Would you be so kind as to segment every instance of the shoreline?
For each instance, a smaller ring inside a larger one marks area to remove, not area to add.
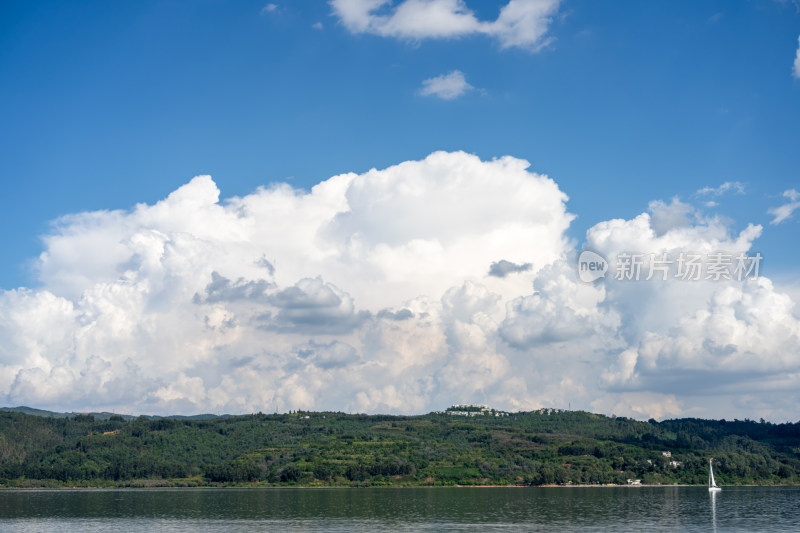
[[[621,488],[628,489],[651,488],[705,488],[707,485],[673,484],[647,484],[635,485],[607,484],[603,485],[595,484],[551,485],[416,485],[334,486],[297,485],[293,486],[281,485],[268,485],[248,484],[240,485],[215,486],[211,485],[195,486],[168,485],[156,486],[110,486],[14,487],[4,486],[0,487],[0,492],[7,491],[123,491],[193,490],[333,490],[339,489],[352,490],[377,489],[489,489],[568,489],[572,488],[589,489],[614,489]],[[742,485],[727,485],[723,488],[753,487],[772,488],[800,487],[796,484],[774,485],[740,484]]]

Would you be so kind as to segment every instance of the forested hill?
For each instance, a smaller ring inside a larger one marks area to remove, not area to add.
[[[6,411],[0,413],[0,487],[80,486],[217,486],[221,485],[302,486],[624,484],[631,478],[646,484],[706,484],[709,457],[715,458],[715,473],[720,484],[800,484],[800,423],[775,424],[763,422],[686,419],[644,422],[577,411],[540,410],[535,412],[506,414],[490,412],[475,416],[437,413],[414,417],[307,412],[278,415],[262,414],[201,419],[131,418],[113,415],[101,420],[90,415],[42,416]]]

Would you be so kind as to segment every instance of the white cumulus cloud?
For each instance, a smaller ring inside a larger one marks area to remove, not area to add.
[[[616,280],[618,253],[675,254],[682,252],[748,254],[763,228],[751,225],[734,234],[724,220],[702,217],[678,199],[655,201],[637,217],[600,222],[587,231],[585,246],[610,260],[607,277],[590,284],[578,281],[574,244],[565,236],[573,217],[566,208],[567,197],[549,177],[530,172],[528,162],[508,156],[486,161],[462,152],[435,152],[428,157],[362,173],[336,175],[303,192],[282,183],[224,200],[215,181],[199,175],[154,205],[140,204],[129,210],[74,213],[55,222],[38,260],[39,286],[0,292],[0,391],[6,404],[70,410],[103,409],[134,413],[252,412],[303,408],[416,414],[467,401],[514,409],[569,405],[642,418],[682,415],[784,419],[797,411],[800,374],[800,329],[794,300],[762,276],[739,280]]]
[[[557,11],[560,0],[511,0],[501,8],[497,19],[493,21],[480,21],[462,0],[404,0],[395,5],[391,0],[330,0],[333,11],[347,29],[353,33],[366,33],[402,39],[420,40],[430,38],[455,38],[475,34],[489,35],[499,40],[502,47],[519,47],[536,51],[550,42],[546,35],[553,16]]]
[[[455,70],[445,74],[422,81],[422,87],[419,92],[421,96],[434,96],[446,100],[451,100],[460,97],[473,88],[466,80],[462,72],[458,70]]]
[[[440,299],[451,288],[470,281],[496,299],[526,290],[536,272],[532,268],[503,279],[487,275],[490,265],[503,259],[518,264],[544,265],[562,255],[568,245],[564,233],[572,218],[565,208],[566,197],[550,179],[527,171],[527,162],[509,157],[484,162],[469,154],[437,152],[420,161],[409,161],[387,169],[335,176],[302,193],[282,183],[221,202],[219,188],[209,176],[199,176],[154,205],[139,204],[131,210],[77,213],[58,220],[45,238],[38,266],[41,288],[5,291],[0,298],[3,317],[0,383],[9,402],[82,407],[109,406],[139,412],[260,410],[276,404],[288,408],[329,405],[353,409],[392,409],[394,404],[428,407],[437,391],[461,386],[432,380],[437,371],[452,374],[454,349],[447,344]],[[389,394],[383,388],[394,382],[396,365],[408,360],[414,370],[426,366],[414,358],[429,354],[425,376],[407,375],[408,383]],[[422,338],[385,346],[373,342],[399,329]]]

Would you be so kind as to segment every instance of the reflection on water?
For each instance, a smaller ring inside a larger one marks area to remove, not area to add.
[[[708,492],[705,487],[636,487],[576,488],[473,488],[391,489],[249,489],[46,491],[0,491],[0,530],[25,532],[108,531],[142,532],[147,531],[186,531],[233,532],[257,529],[268,531],[498,531],[502,530],[555,531],[710,531],[797,531],[800,515],[796,507],[800,488],[774,488],[726,487],[724,496]]]
[[[716,503],[717,491],[709,491],[711,499],[712,519],[713,533],[717,531],[716,518]]]

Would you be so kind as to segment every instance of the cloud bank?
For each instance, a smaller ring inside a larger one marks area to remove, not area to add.
[[[434,38],[457,38],[477,34],[484,34],[496,38],[503,48],[517,47],[536,51],[549,44],[550,40],[546,35],[553,16],[557,11],[560,0],[511,0],[501,8],[497,19],[493,21],[479,21],[462,0],[405,0],[395,5],[391,0],[331,0],[332,12],[351,33],[366,33],[387,37],[417,41]]]
[[[577,280],[575,246],[565,235],[573,217],[566,208],[567,197],[552,179],[530,171],[528,162],[508,156],[486,162],[464,152],[436,152],[421,160],[329,178],[305,192],[281,183],[221,201],[219,188],[209,176],[198,176],[154,205],[140,204],[129,210],[76,213],[55,222],[38,260],[41,287],[7,290],[0,294],[0,390],[6,404],[70,410],[106,409],[133,413],[251,412],[296,409],[327,409],[367,412],[420,413],[463,402],[487,403],[502,409],[530,409],[543,406],[573,407],[642,418],[684,415],[782,419],[795,416],[800,372],[800,327],[793,301],[764,277],[742,281],[617,281],[612,275],[591,285]],[[676,253],[681,250],[748,252],[762,228],[752,225],[733,235],[726,224],[673,199],[633,218],[604,221],[587,230],[585,246],[610,259],[624,251]]]

